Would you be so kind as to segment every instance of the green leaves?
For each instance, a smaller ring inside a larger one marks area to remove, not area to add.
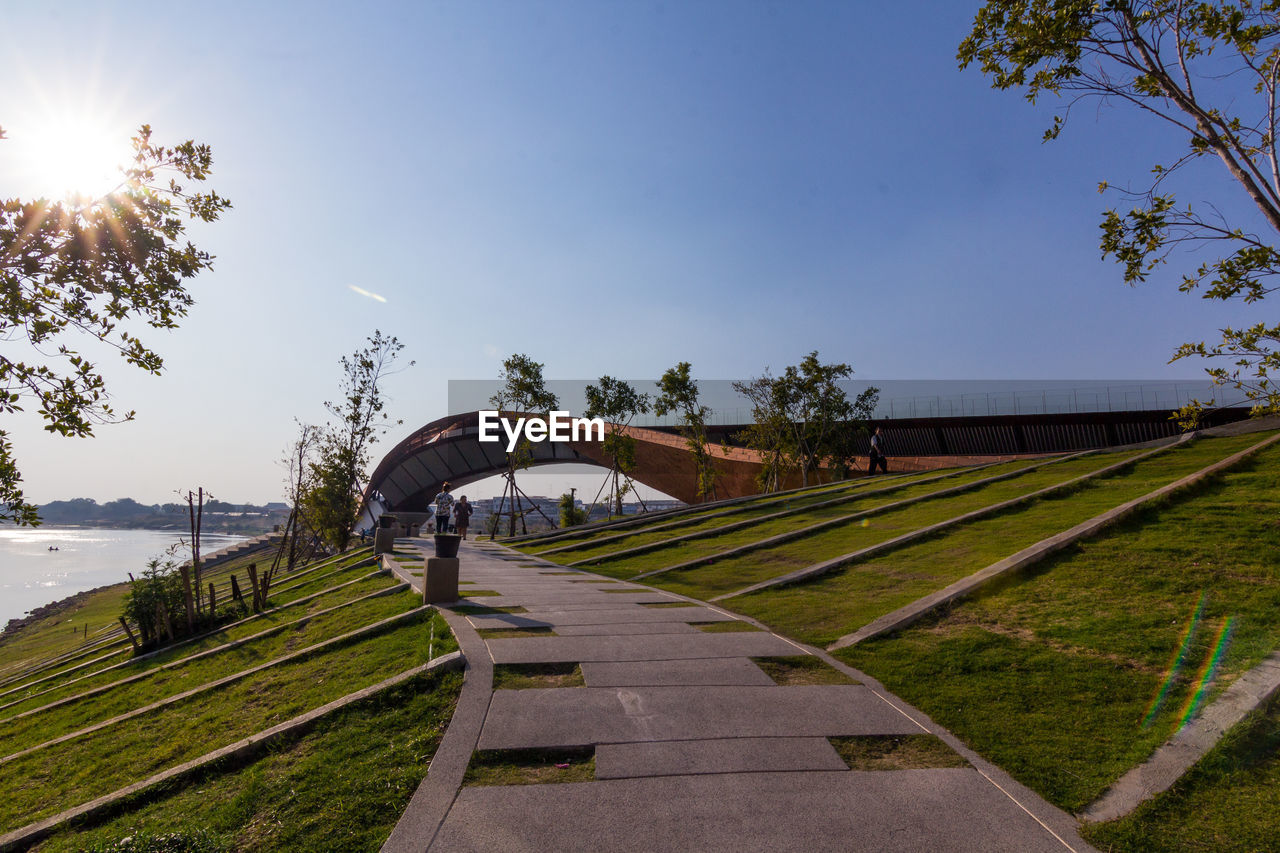
[[[715,496],[715,485],[719,475],[709,451],[706,435],[706,420],[712,409],[700,403],[697,382],[691,377],[691,363],[680,362],[675,366],[665,371],[658,383],[659,394],[654,401],[654,410],[657,415],[664,416],[669,413],[678,413],[681,418],[680,430],[695,460],[695,494],[702,499]]]
[[[174,329],[193,303],[185,281],[212,267],[213,257],[181,239],[191,221],[214,222],[231,203],[214,192],[190,192],[184,184],[206,180],[213,162],[210,147],[186,141],[171,149],[151,143],[151,127],[144,125],[133,140],[134,159],[116,189],[100,199],[71,198],[63,201],[6,199],[0,202],[0,338],[6,342],[0,357],[0,412],[21,410],[20,399],[34,399],[49,431],[72,436],[90,436],[94,424],[130,419],[132,412],[120,416],[108,406],[105,382],[94,364],[62,340],[72,338],[97,340],[150,374],[163,370],[163,359],[120,324],[135,320],[153,328]],[[22,502],[16,464],[6,450],[7,466],[0,468],[0,495],[9,498],[0,519],[32,524],[34,508]],[[31,356],[19,354],[25,344]]]
[[[977,14],[971,34],[961,43],[957,57],[963,69],[976,61],[997,89],[1022,87],[1031,102],[1044,92],[1071,97],[1069,107],[1084,98],[1137,108],[1184,133],[1189,152],[1171,166],[1156,165],[1149,188],[1125,194],[1140,203],[1126,213],[1107,209],[1100,225],[1102,253],[1121,263],[1126,284],[1142,282],[1179,247],[1202,249],[1225,247],[1220,258],[1201,262],[1195,272],[1182,274],[1179,288],[1184,292],[1201,289],[1204,299],[1257,301],[1275,289],[1280,255],[1272,244],[1280,230],[1280,160],[1275,131],[1280,122],[1280,3],[1220,0],[1199,3],[1176,0],[989,0]],[[1234,385],[1265,411],[1280,411],[1280,401],[1268,379],[1275,361],[1273,328],[1263,324],[1241,331],[1224,328],[1221,345],[1183,344],[1173,358],[1234,359],[1233,369],[1211,368],[1206,372],[1218,383]],[[1211,216],[1175,207],[1173,195],[1162,188],[1187,163],[1211,153],[1229,176],[1227,199],[1205,202]],[[1222,212],[1233,201],[1251,204],[1269,231],[1261,237],[1229,224]],[[1065,119],[1056,115],[1045,140],[1059,136]]]
[[[386,336],[376,329],[366,346],[340,359],[342,373],[340,402],[326,402],[325,406],[334,418],[316,438],[304,425],[297,466],[310,465],[310,477],[303,477],[297,469],[292,470],[298,497],[308,521],[326,542],[338,551],[346,551],[362,500],[361,481],[369,465],[368,450],[385,431],[403,422],[390,419],[384,411],[386,403],[382,386],[385,377],[394,373],[394,366],[405,346],[394,336]],[[307,461],[311,442],[316,444],[317,459]]]

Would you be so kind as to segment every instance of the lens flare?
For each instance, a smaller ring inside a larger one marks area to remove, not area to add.
[[[1207,593],[1202,593],[1184,634],[1180,644],[1169,666],[1167,675],[1163,683],[1160,687],[1142,723],[1143,728],[1148,728],[1156,714],[1160,711],[1179,673],[1185,664],[1187,655],[1202,617]]]
[[[1214,643],[1213,649],[1206,661],[1201,671],[1197,687],[1189,699],[1180,721],[1180,727],[1185,726],[1194,716],[1200,708],[1212,685],[1215,676],[1230,641],[1234,618],[1230,617],[1225,621]]]

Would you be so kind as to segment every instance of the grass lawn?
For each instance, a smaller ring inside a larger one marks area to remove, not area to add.
[[[457,647],[442,617],[436,614],[430,619],[417,619],[356,642],[271,669],[232,684],[6,763],[0,776],[0,827],[4,832],[98,796],[256,732],[426,661],[429,634],[434,625],[436,656]]]
[[[643,554],[629,555],[615,554],[638,543],[629,541],[600,546],[591,550],[577,550],[547,557],[565,563],[595,557],[589,565],[592,571],[626,576],[672,565],[697,557],[710,555],[819,522],[879,508],[898,501],[930,495],[943,490],[1035,464],[1023,461],[970,472],[933,482],[893,486],[892,490],[872,495],[856,492],[836,505],[801,511],[781,518],[754,523],[746,527],[688,541],[677,541]],[[644,537],[650,541],[663,541],[687,531],[681,530],[669,533],[663,531]],[[744,520],[734,515],[720,524],[707,526],[716,529]]]
[[[776,501],[813,500],[822,500],[864,487],[873,481],[869,478],[819,485],[786,496],[770,493],[730,506],[699,507],[693,506],[678,512],[654,518],[647,524],[643,523],[644,516],[625,516],[626,520],[634,523],[629,525],[594,529],[583,529],[577,535],[558,538],[552,541],[537,540],[526,543],[512,543],[511,547],[530,553],[536,553],[566,545],[591,542],[605,537],[647,530],[660,525],[692,523],[703,520],[707,516],[730,511],[753,510]],[[942,472],[924,472],[912,478]],[[772,509],[778,508],[782,504],[773,504]],[[552,531],[557,535],[566,531]]]
[[[1182,851],[1211,851],[1215,853],[1249,853],[1280,848],[1277,819],[1280,814],[1280,697],[1230,731],[1223,740],[1176,784],[1123,819],[1084,827],[1081,834],[1100,850],[1121,853],[1174,853]]]
[[[7,721],[0,729],[0,755],[6,755],[203,684],[261,664],[278,657],[416,607],[420,603],[416,595],[401,593],[359,602],[264,638],[163,671],[149,668],[147,677],[93,696],[17,720]],[[111,673],[118,679],[137,674],[127,667]]]
[[[1200,441],[1138,463],[1116,475],[1094,481],[1068,493],[1052,496],[948,531],[803,583],[770,589],[724,602],[728,607],[754,617],[791,636],[824,646],[878,617],[979,570],[1038,541],[1212,463],[1260,440],[1259,436]],[[721,581],[708,591],[706,583],[694,587],[678,578],[651,578],[657,586],[699,597],[724,588]]]
[[[425,773],[448,723],[463,680],[460,672],[419,678],[327,718],[300,739],[278,747],[245,766],[220,769],[175,790],[170,789],[134,803],[128,812],[97,826],[63,830],[37,848],[44,853],[79,850],[141,832],[158,833],[208,831],[228,850],[374,851],[384,842]]]
[[[1023,578],[1013,579],[897,635],[842,650],[836,656],[876,677],[1002,767],[1064,809],[1078,811],[1175,732],[1199,692],[1204,702],[1280,645],[1280,448],[1273,447],[1196,492],[1139,514],[1111,532],[1048,560]],[[1213,651],[1223,649],[1215,669]]]
[[[129,589],[127,584],[116,584],[85,594],[78,603],[23,628],[14,634],[0,634],[0,677],[9,677],[24,668],[51,657],[69,653],[88,645],[101,638],[92,635],[105,629],[118,626],[117,618],[123,609],[123,600]],[[87,642],[83,637],[83,630],[88,624],[91,636]],[[82,632],[77,639],[76,631]]]
[[[1055,464],[1047,468],[949,497],[941,497],[867,518],[854,520],[784,543],[688,570],[695,573],[708,569],[712,576],[726,577],[726,591],[747,585],[738,579],[754,575],[764,579],[867,544],[884,540],[920,526],[1061,481],[1108,464],[1091,457]],[[880,508],[902,500],[924,496],[991,474],[991,469],[933,483],[923,484],[847,503],[686,542],[677,542],[644,554],[614,557],[604,556],[583,568],[613,577],[624,578],[716,554],[821,522]],[[645,582],[660,582],[656,577]],[[791,567],[778,570],[780,564]]]
[[[395,585],[396,581],[383,575],[364,579],[341,590],[332,590],[309,601],[271,613],[265,613],[232,625],[193,642],[174,645],[155,656],[131,663],[127,654],[67,673],[59,678],[33,685],[29,690],[15,692],[3,698],[5,704],[28,695],[32,697],[0,713],[6,716],[46,704],[51,701],[133,674],[155,668],[164,663],[224,644],[230,641],[251,636],[273,626],[294,621],[308,614],[342,604],[369,593]],[[364,569],[351,569],[351,574],[329,580],[335,585],[359,578],[369,573]],[[102,668],[123,662],[127,665],[102,673]],[[277,599],[272,595],[270,604],[278,606]]]
[[[550,559],[563,563],[611,553],[645,544],[657,542],[699,531],[715,529],[782,512],[797,512],[815,504],[835,500],[841,503],[823,510],[828,518],[854,511],[848,508],[854,502],[873,501],[872,505],[903,497],[901,492],[919,479],[939,477],[939,471],[922,474],[878,484],[876,488],[895,489],[891,496],[863,497],[866,488],[836,488],[784,497],[773,497],[757,505],[755,501],[734,508],[730,514],[706,513],[708,517],[694,516],[677,522],[656,520],[654,524],[616,532],[608,542],[599,542],[602,536],[593,537],[564,551],[546,555]],[[930,491],[980,478],[985,471],[958,475],[918,486],[916,490]],[[567,542],[552,543],[547,550],[567,546]],[[784,524],[780,529],[786,529],[786,522],[780,519],[774,525]]]
[[[492,786],[501,785],[545,784],[593,781],[595,777],[595,748],[590,747],[566,747],[555,749],[516,749],[475,751],[465,775],[464,785]]]

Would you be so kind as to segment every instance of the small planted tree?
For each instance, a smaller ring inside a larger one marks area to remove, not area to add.
[[[216,613],[210,607],[195,615],[190,608],[192,599],[184,564],[180,564],[175,556],[179,546],[175,545],[158,557],[152,558],[137,578],[131,577],[130,591],[125,598],[121,620],[128,632],[130,623],[137,627],[139,651],[159,646],[212,627],[217,621],[235,618],[243,609],[222,605]]]
[[[385,336],[378,330],[368,338],[368,344],[340,362],[343,375],[341,386],[342,396],[338,402],[326,402],[326,407],[334,419],[325,428],[318,442],[318,459],[312,465],[313,484],[304,501],[309,515],[325,542],[336,551],[345,551],[349,545],[361,497],[361,481],[369,463],[369,448],[387,430],[402,422],[391,420],[384,410],[387,401],[381,383],[390,375],[403,347],[395,336]]]
[[[695,494],[701,500],[714,499],[716,494],[716,482],[719,475],[710,452],[706,434],[706,421],[712,410],[700,403],[698,386],[691,376],[691,366],[689,362],[681,362],[666,371],[657,384],[659,393],[654,402],[654,410],[660,417],[673,412],[680,416],[680,431],[693,455],[695,470]]]
[[[811,475],[820,482],[822,465],[848,458],[850,433],[847,426],[853,423],[864,423],[869,419],[878,398],[878,389],[868,388],[854,401],[849,400],[839,381],[853,375],[852,367],[843,363],[822,364],[816,351],[807,355],[798,366],[789,366],[780,379],[782,396],[786,403],[786,416],[791,426],[793,437],[791,445],[797,455],[803,485],[808,486]]]
[[[608,476],[612,481],[609,498],[610,514],[623,514],[623,496],[634,488],[628,475],[635,465],[636,439],[626,432],[635,416],[650,411],[650,396],[640,393],[628,382],[605,375],[600,378],[598,385],[589,385],[585,388],[587,408],[584,414],[587,418],[601,417],[615,426],[604,439],[602,449],[611,460],[611,468]]]
[[[515,354],[503,361],[499,378],[503,384],[490,399],[490,403],[502,415],[546,414],[559,406],[558,397],[546,387],[543,371],[544,365],[523,354]],[[532,449],[529,440],[523,436],[514,450],[506,454],[507,469],[504,473],[506,482],[496,515],[501,515],[505,506],[509,512],[509,535],[514,536],[517,517],[521,520],[522,532],[527,532],[521,498],[523,494],[516,485],[516,472],[528,468],[532,461]]]
[[[587,520],[588,514],[586,510],[577,508],[574,496],[570,493],[563,493],[558,503],[561,528],[582,525]]]
[[[734,389],[752,404],[753,423],[740,433],[738,438],[761,455],[763,465],[756,477],[757,486],[766,493],[780,490],[787,475],[794,466],[795,457],[794,434],[787,410],[787,399],[784,385],[766,369],[765,374],[745,382],[733,382]]]

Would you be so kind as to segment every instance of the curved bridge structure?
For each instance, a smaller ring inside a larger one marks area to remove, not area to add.
[[[391,450],[373,472],[365,497],[366,505],[376,491],[389,511],[404,513],[425,512],[445,481],[455,489],[506,471],[505,438],[498,442],[479,442],[479,412],[446,417],[423,426]],[[633,479],[688,503],[695,500],[693,459],[680,436],[655,430],[630,427],[625,431],[638,439],[635,470],[631,474]],[[532,466],[573,463],[610,467],[599,440],[564,442],[532,442]],[[728,496],[754,492],[753,479],[760,465],[757,453],[746,449],[712,445],[712,451],[726,474],[720,483]],[[606,432],[623,428],[613,424],[606,424]]]
[[[969,417],[882,421],[892,471],[924,470],[1149,441],[1178,433],[1167,411],[1132,411],[1083,414]],[[373,473],[362,504],[362,528],[385,510],[425,519],[429,505],[445,480],[458,488],[505,471],[504,442],[480,442],[478,411],[444,417],[420,428],[388,452]],[[636,465],[631,478],[687,503],[696,501],[694,463],[682,437],[664,429],[626,427],[626,432],[637,439]],[[721,474],[717,488],[717,498],[738,497],[756,493],[755,478],[763,464],[757,452],[730,444],[743,426],[709,427],[710,448]],[[552,442],[533,443],[533,465],[576,463],[609,467],[598,441]],[[1247,417],[1248,409],[1216,411],[1205,425],[1216,425]],[[784,487],[800,486],[797,476],[785,482]],[[606,430],[624,429],[607,423]]]
[[[479,442],[479,412],[444,417],[420,428],[388,452],[373,473],[363,501],[366,508],[379,496],[386,511],[410,515],[427,513],[430,503],[445,481],[457,488],[506,471],[505,442]],[[635,469],[630,473],[632,479],[685,502],[696,502],[694,461],[682,437],[668,431],[606,424],[606,431],[623,429],[637,440]],[[708,445],[721,475],[717,484],[717,498],[742,497],[758,492],[754,479],[762,466],[758,452],[725,444]],[[573,463],[610,467],[599,441],[534,442],[532,466]],[[946,454],[893,455],[892,465],[895,470],[924,470],[1011,457],[1018,454],[989,449]],[[740,428],[717,428],[722,433]],[[797,478],[786,486],[800,486]]]

